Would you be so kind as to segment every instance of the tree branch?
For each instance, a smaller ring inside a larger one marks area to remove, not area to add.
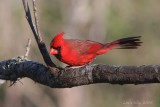
[[[155,83],[160,83],[160,65],[156,65],[130,66],[121,66],[101,65],[95,65],[87,66],[79,68],[74,68],[60,69],[62,70],[50,68],[36,62],[24,60],[22,57],[17,57],[19,58],[16,58],[0,62],[0,79],[15,81],[19,78],[27,77],[30,78],[36,82],[54,88],[69,88],[77,86],[84,85],[99,83],[103,83],[120,84],[120,85],[127,84],[136,84]],[[55,72],[60,72],[57,74],[53,73]]]
[[[32,19],[31,14],[28,3],[26,0],[22,0],[24,8],[26,14],[26,18],[30,26],[35,38],[38,45],[40,51],[46,64],[49,66],[53,67],[57,67],[56,66],[52,61],[47,50],[46,46],[42,40],[41,36],[40,35],[39,36],[40,32],[38,28],[38,20],[37,22],[36,8],[34,4],[33,3],[34,8],[33,6],[34,10],[35,8],[34,12],[35,16],[34,14],[37,30],[36,32],[34,25],[35,26],[33,23]],[[32,2],[34,3],[34,1]]]

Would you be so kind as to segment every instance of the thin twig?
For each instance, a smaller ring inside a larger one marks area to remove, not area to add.
[[[30,26],[36,40],[38,43],[38,36],[34,26],[35,26],[33,23],[31,14],[29,6],[27,1],[26,0],[22,0],[24,8],[26,14],[26,18]]]
[[[22,0],[24,8],[26,14],[26,18],[34,35],[35,38],[40,51],[46,64],[47,65],[51,67],[57,67],[52,61],[50,57],[47,49],[45,44],[42,40],[40,32],[38,26],[39,28],[37,17],[36,9],[35,0],[33,0],[33,7],[34,15],[36,26],[34,24],[33,23],[31,14],[29,6],[27,0]],[[36,27],[36,29],[34,28]]]
[[[37,9],[36,5],[35,0],[32,0],[33,4],[33,8],[34,14],[35,22],[37,33],[39,38],[38,38],[41,43],[42,40],[41,33],[40,32],[38,20]]]
[[[22,0],[25,12],[26,14],[27,12],[28,8],[27,10],[28,6],[27,8],[27,4],[26,0]]]
[[[28,43],[26,47],[26,52],[24,56],[25,59],[28,57],[30,49],[31,41],[31,39],[28,39]]]

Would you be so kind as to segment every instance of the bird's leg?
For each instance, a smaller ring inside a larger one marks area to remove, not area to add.
[[[69,65],[65,67],[64,70],[66,71],[70,69],[78,68],[83,67],[88,65],[78,66],[73,66]]]
[[[88,68],[86,67],[90,67],[91,63],[95,60],[92,60],[92,61],[86,64],[87,65],[79,66],[75,66],[67,65],[64,69],[64,71],[66,71],[70,69],[71,68],[75,68],[84,67]],[[95,58],[94,57],[94,59],[95,59]]]

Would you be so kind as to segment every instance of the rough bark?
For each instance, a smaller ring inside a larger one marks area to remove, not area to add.
[[[119,85],[128,84],[136,84],[155,83],[159,83],[160,81],[160,66],[158,65],[153,65],[133,66],[120,66],[102,65],[98,65],[98,64],[75,68],[58,69],[51,67],[47,67],[37,62],[29,61],[26,60],[22,57],[18,57],[16,58],[0,62],[0,78],[3,79],[8,80],[15,81],[19,78],[27,77],[30,78],[36,82],[54,88],[69,88],[77,86],[92,84],[98,83],[102,83],[121,84]]]

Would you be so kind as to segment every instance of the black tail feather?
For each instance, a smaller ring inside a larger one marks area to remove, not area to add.
[[[140,39],[142,37],[140,36],[134,36],[136,37],[131,37],[120,39],[114,42],[118,42],[116,43],[119,44],[119,48],[116,49],[137,49],[139,45],[140,46],[141,46],[141,42],[142,43]]]

